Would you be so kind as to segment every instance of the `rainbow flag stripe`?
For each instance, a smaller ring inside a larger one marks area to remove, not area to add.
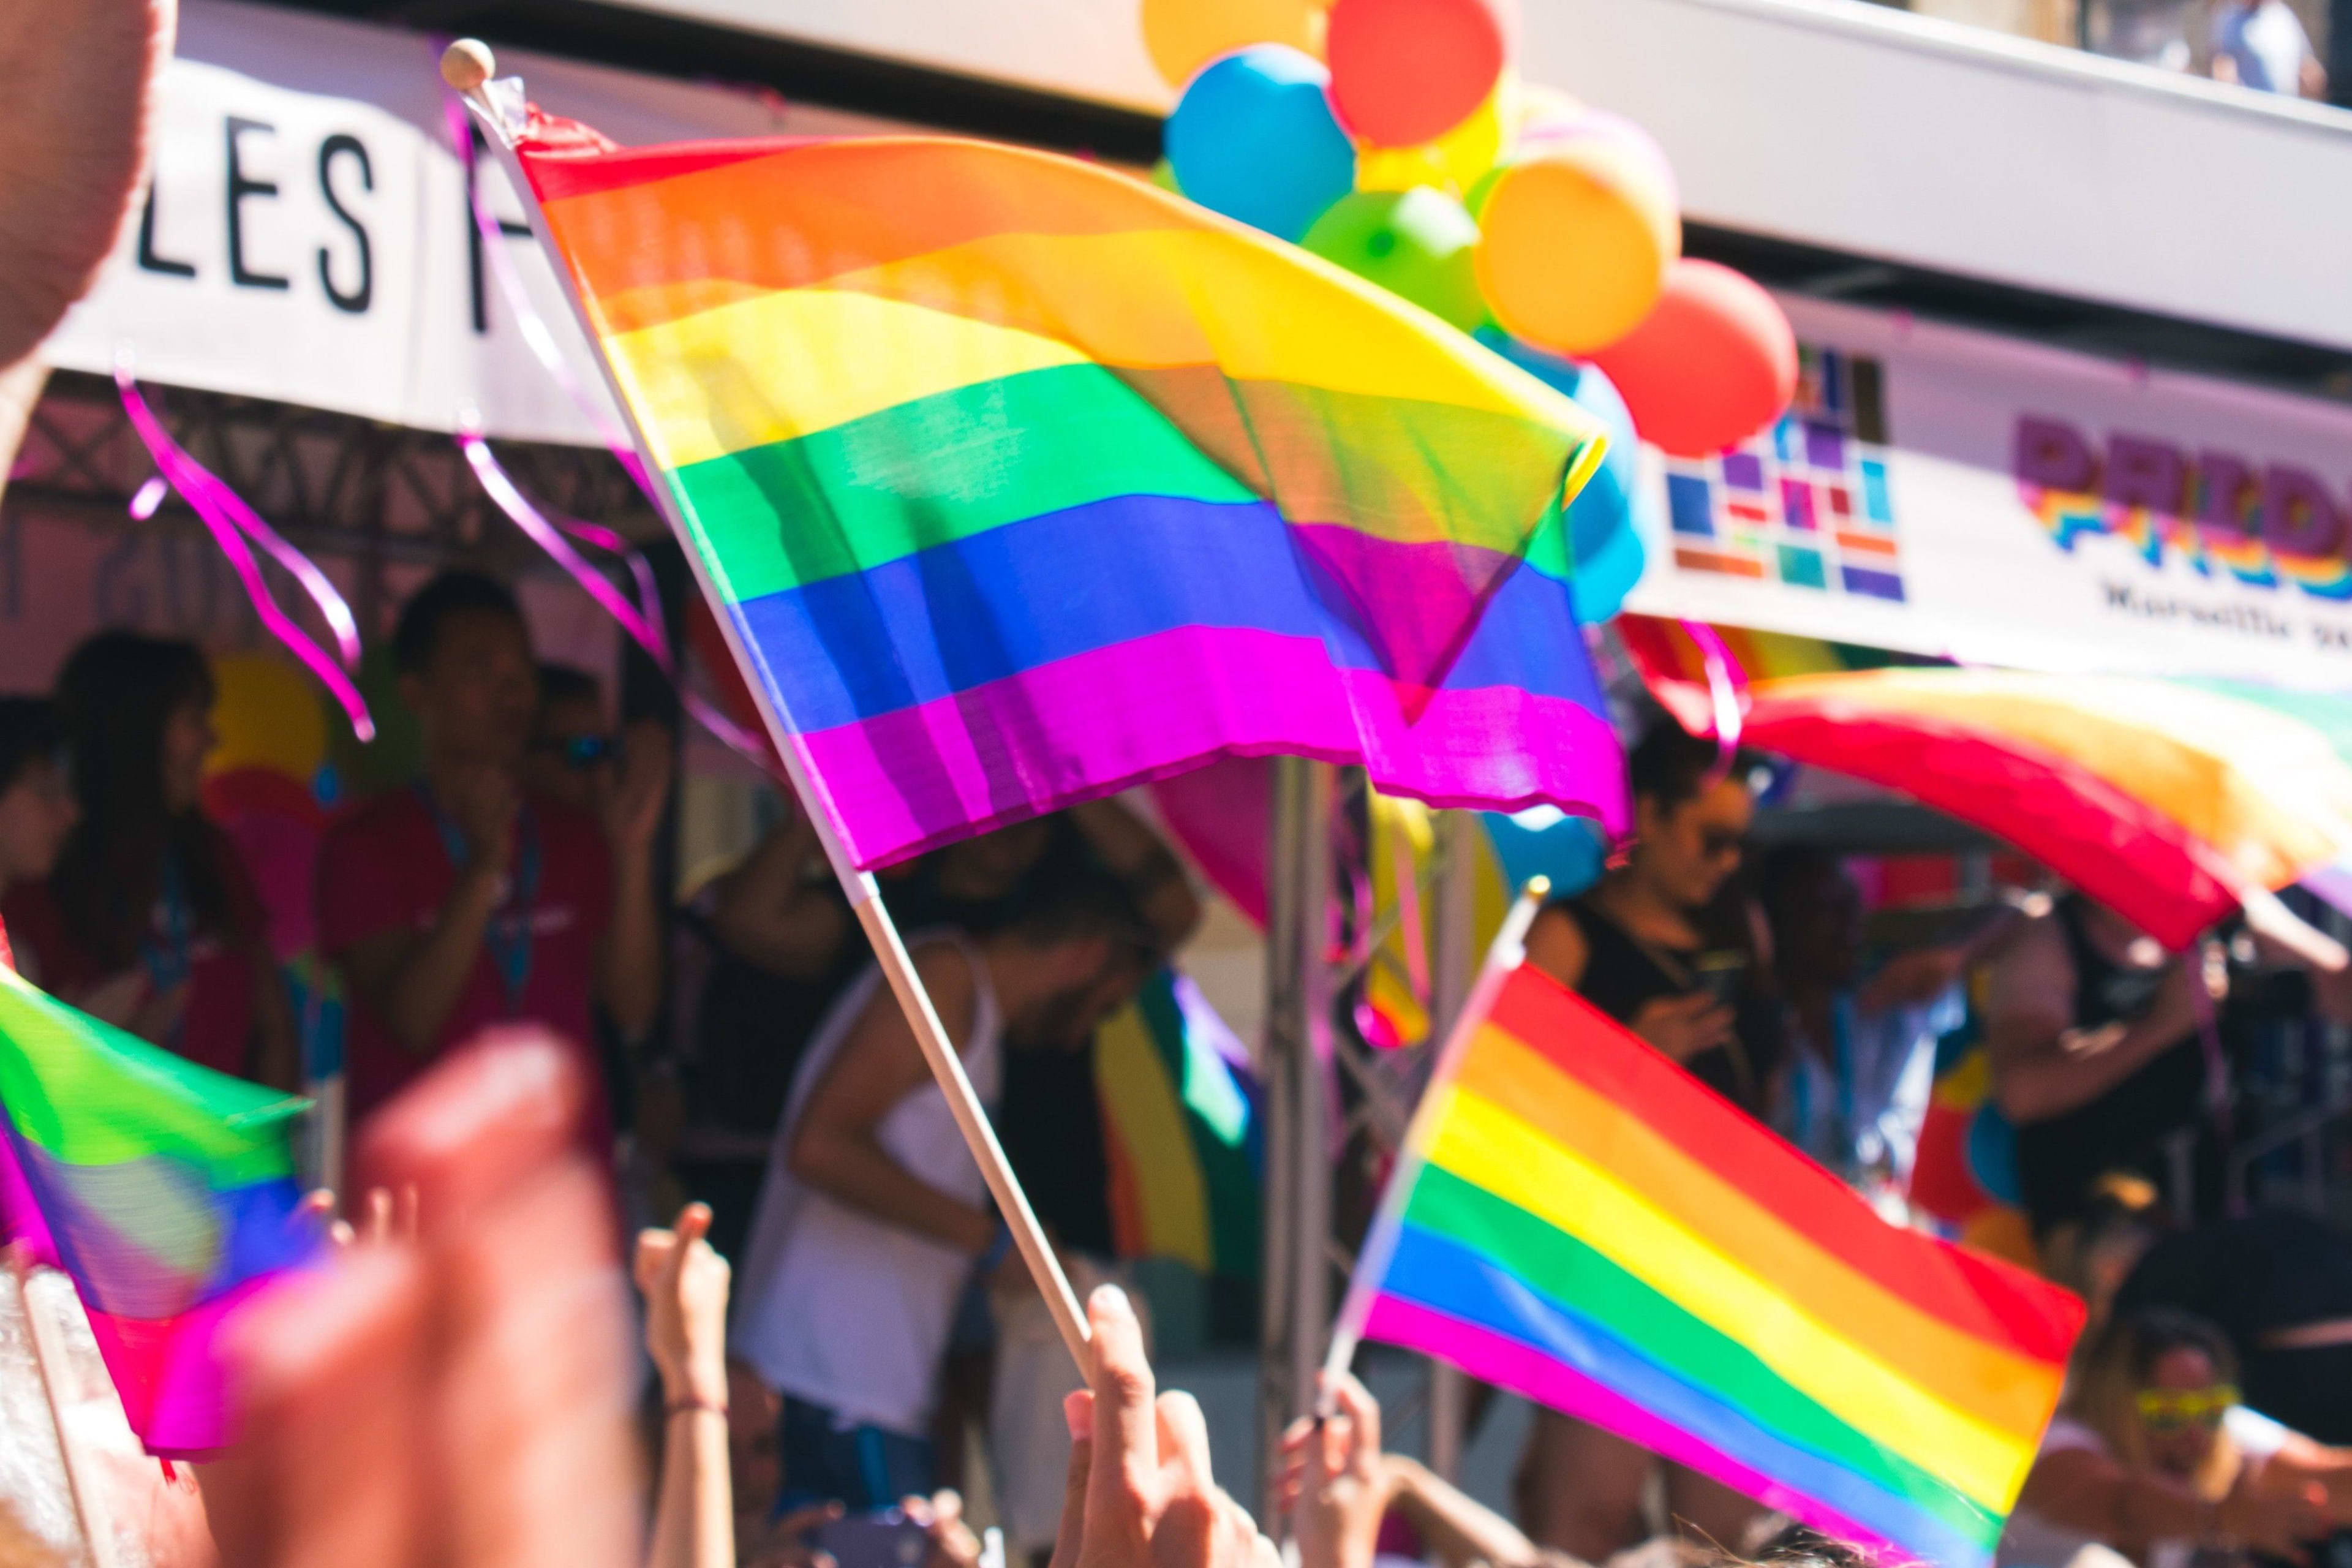
[[[230,1312],[269,1281],[313,1257],[320,1238],[299,1216],[290,1134],[305,1102],[204,1068],[72,1009],[0,965],[0,1237],[26,1245],[36,1263],[63,1269],[73,1280],[131,1427],[153,1454],[196,1458],[225,1446],[227,1406],[215,1337]]]
[[[1445,804],[1551,803],[1622,820],[1614,748],[1557,580],[1514,569],[1599,463],[1605,440],[1577,405],[1414,308],[1307,255],[1103,167],[1006,146],[935,138],[703,143],[617,151],[573,132],[526,138],[520,157],[601,349],[767,693],[829,793],[853,858],[876,865],[973,831],[1229,754],[1301,753],[1364,763],[1382,787]]]
[[[2023,1272],[1885,1223],[1835,1179],[1541,973],[1521,966],[1423,1100],[1397,1180],[1410,1182],[1365,1332],[1452,1360],[1474,1373],[1620,1433],[1839,1536],[1956,1566],[1988,1561],[2055,1402],[2083,1309],[2074,1297]]]

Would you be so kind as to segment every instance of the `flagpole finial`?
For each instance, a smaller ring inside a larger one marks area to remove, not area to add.
[[[1551,882],[1549,877],[1539,874],[1530,878],[1525,886],[1524,892],[1525,896],[1538,902],[1547,899],[1550,893]]]
[[[441,73],[446,84],[460,93],[472,94],[495,75],[495,60],[490,48],[478,39],[467,37],[454,40],[443,51],[440,65]]]

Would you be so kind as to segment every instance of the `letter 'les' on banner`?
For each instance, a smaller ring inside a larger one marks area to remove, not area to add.
[[[2006,666],[2233,676],[2313,687],[2352,684],[2352,406],[2088,356],[1893,313],[1781,296],[1801,345],[1800,388],[1780,425],[1721,456],[1693,462],[1645,453],[1645,481],[1663,488],[1660,536],[1644,540],[1650,564],[1626,608]]]

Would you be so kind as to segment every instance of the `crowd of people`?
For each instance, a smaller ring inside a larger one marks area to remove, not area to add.
[[[941,849],[891,872],[885,893],[946,1026],[1072,1277],[1087,1283],[1088,1375],[1023,1380],[1026,1418],[989,1421],[1000,1546],[983,1542],[952,1485],[979,1396],[961,1373],[1035,1323],[1039,1306],[850,909],[792,802],[743,862],[674,910],[659,871],[677,738],[656,724],[617,729],[593,678],[540,664],[510,590],[455,570],[414,595],[391,634],[399,695],[423,738],[416,776],[341,812],[320,847],[311,916],[347,1006],[353,1205],[331,1258],[240,1315],[231,1342],[239,1439],[201,1475],[220,1561],[265,1568],[670,1567],[973,1568],[997,1555],[1066,1568],[1273,1568],[1274,1540],[1217,1482],[1201,1407],[1157,1386],[1142,1315],[1115,1274],[1089,1033],[1187,938],[1202,909],[1177,858],[1139,816],[1103,801]],[[1637,835],[1599,883],[1543,913],[1529,959],[1903,1219],[1936,1072],[1956,1043],[1980,1052],[2025,1232],[2019,1254],[2084,1292],[2091,1323],[2000,1552],[2013,1568],[2200,1568],[2333,1557],[2352,1522],[2352,1240],[2309,1215],[2231,1212],[2221,1176],[2225,1071],[2234,1043],[2269,1018],[2352,1018],[2352,983],[2301,972],[2248,935],[2175,955],[2078,894],[2025,898],[1908,952],[1873,950],[1848,868],[1813,848],[1749,856],[1752,767],[1660,722],[1630,752]],[[14,964],[54,993],[157,1047],[257,1082],[295,1088],[299,1045],[251,867],[203,808],[213,676],[192,644],[109,629],[75,649],[48,695],[0,698],[0,909]],[[1345,1378],[1286,1439],[1281,1509],[1303,1568],[1366,1568],[1396,1551],[1461,1567],[1697,1559],[1853,1568],[1859,1555],[1598,1428],[1542,1413],[1521,1459],[1512,1521],[1381,1446],[1378,1405]],[[134,204],[172,15],[160,0],[94,0],[64,23],[45,6],[0,10],[0,455],[11,457],[41,374],[35,351],[110,251]],[[2216,75],[2277,92],[2317,90],[2311,46],[2283,0],[2223,0],[2204,45]],[[625,1290],[616,1201],[697,1200],[638,1236]],[[47,1564],[0,1518],[0,1563]],[[625,1142],[650,1154],[667,1186],[615,1163]]]
[[[417,777],[340,811],[319,852],[314,926],[344,989],[358,1180],[374,1184],[348,1266],[421,1243],[437,1208],[470,1227],[476,1198],[444,1196],[383,1148],[419,1100],[463,1125],[449,1082],[487,1096],[497,1060],[532,1058],[552,1082],[591,1255],[618,1236],[614,1206],[693,1200],[674,1230],[647,1230],[636,1258],[656,1561],[809,1563],[834,1531],[844,1552],[918,1539],[950,1568],[980,1552],[958,1496],[969,1427],[985,1430],[992,1517],[1008,1557],[1052,1557],[1066,1491],[1056,1405],[1081,1388],[806,817],[788,808],[740,862],[672,910],[655,879],[675,738],[656,724],[616,731],[593,679],[538,662],[511,593],[488,576],[449,571],[404,605],[391,638],[401,693],[423,742]],[[2352,1239],[2309,1215],[2224,1213],[2212,1056],[2264,1016],[2352,1017],[2352,982],[2302,973],[2248,937],[2175,956],[2077,894],[2009,898],[1906,950],[1867,942],[1861,892],[1844,860],[1804,845],[1748,855],[1759,767],[1659,718],[1629,752],[1636,834],[1599,882],[1541,913],[1528,960],[1792,1141],[1901,1224],[1935,1073],[1956,1040],[1982,1050],[2036,1264],[2084,1292],[2094,1323],[2001,1550],[2015,1568],[2063,1568],[2095,1545],[2158,1568],[2250,1550],[2296,1562],[2352,1516]],[[293,1033],[250,868],[202,808],[212,679],[192,646],[112,630],[76,649],[51,696],[0,699],[0,905],[19,968],[61,996],[167,1049],[260,1082],[294,1086]],[[1093,1029],[1187,940],[1202,909],[1177,856],[1141,816],[1106,800],[968,840],[888,870],[881,885],[925,986],[1073,1279],[1116,1279]],[[1386,1527],[1441,1561],[1604,1563],[1668,1536],[1760,1552],[1783,1524],[1744,1496],[1576,1418],[1538,1411],[1504,1521],[1404,1458],[1378,1456],[1370,1397],[1351,1383],[1331,1391],[1344,1413],[1292,1453],[1293,1485],[1328,1502],[1339,1563]],[[1012,1378],[1015,1410],[988,1389],[992,1346],[1028,1335],[1054,1373]],[[653,1185],[615,1162],[632,1145],[661,1173]],[[1801,1536],[1772,1552],[1833,1552]]]

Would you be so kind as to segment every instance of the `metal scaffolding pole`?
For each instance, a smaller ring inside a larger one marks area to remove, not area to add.
[[[1434,936],[1431,975],[1431,1027],[1427,1049],[1433,1051],[1449,1037],[1475,976],[1479,960],[1475,917],[1476,873],[1474,837],[1481,830],[1475,816],[1465,811],[1442,813],[1436,823],[1437,882],[1434,900]],[[1468,1383],[1460,1369],[1433,1358],[1428,1366],[1428,1461],[1432,1470],[1448,1482],[1458,1479],[1468,1415]]]
[[[1326,1073],[1332,1047],[1329,949],[1333,868],[1332,828],[1335,770],[1328,763],[1286,757],[1276,759],[1272,812],[1267,944],[1265,1214],[1260,1393],[1261,1518],[1279,1535],[1273,1497],[1280,1434],[1291,1420],[1308,1413],[1330,1313],[1330,1152]]]

